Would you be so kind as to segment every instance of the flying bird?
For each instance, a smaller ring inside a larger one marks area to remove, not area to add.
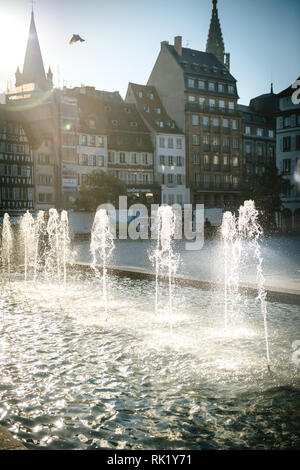
[[[69,42],[70,46],[71,45],[79,41],[82,42],[86,41],[80,37],[81,36],[77,34],[73,34],[73,36]]]

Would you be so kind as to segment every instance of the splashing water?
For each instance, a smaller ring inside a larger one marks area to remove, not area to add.
[[[263,234],[263,230],[258,221],[259,212],[255,208],[254,200],[244,201],[244,205],[240,207],[238,219],[228,211],[224,215],[221,230],[224,246],[225,263],[224,302],[225,325],[228,326],[228,303],[231,301],[231,309],[237,311],[238,304],[240,299],[239,290],[239,266],[243,251],[242,239],[247,239],[251,242],[256,263],[256,279],[258,295],[257,297],[260,301],[261,307],[261,312],[263,317],[266,348],[266,354],[268,369],[270,366],[270,359],[267,320],[267,310],[266,293],[264,285],[265,281],[262,268],[263,258],[262,258],[260,245],[258,241]],[[232,299],[229,300],[230,294]]]
[[[60,233],[62,253],[62,258],[63,276],[64,284],[66,284],[67,270],[67,263],[72,261],[71,242],[69,232],[69,226],[68,215],[67,211],[63,210],[61,214],[60,227]]]
[[[21,241],[24,246],[24,278],[26,282],[28,278],[28,271],[30,267],[34,265],[35,255],[35,237],[34,220],[32,216],[29,211],[25,211],[27,212],[22,216],[20,224],[20,231]]]
[[[11,266],[11,261],[13,246],[13,235],[10,221],[10,217],[6,212],[4,215],[2,233],[1,249],[2,267],[4,273],[7,269],[9,280],[10,278]]]
[[[46,230],[46,223],[44,217],[44,211],[40,210],[38,212],[34,227],[35,248],[34,269],[34,283],[37,279],[38,270],[39,271],[42,264],[44,252],[42,244],[45,238]]]
[[[265,280],[262,267],[263,259],[260,245],[258,241],[263,234],[263,230],[258,221],[259,212],[255,207],[254,201],[250,200],[243,203],[245,204],[239,208],[239,217],[238,226],[239,232],[243,237],[250,238],[252,242],[254,250],[254,254],[257,263],[256,270],[256,278],[258,293],[258,298],[261,304],[261,312],[263,317],[264,325],[266,348],[266,354],[268,367],[270,367],[269,341],[268,338],[267,315],[267,308],[266,293],[264,285]]]
[[[102,283],[104,307],[106,319],[108,316],[108,310],[107,287],[107,264],[114,248],[114,239],[110,227],[110,222],[106,209],[100,209],[96,212],[92,228],[91,236],[90,251],[92,255],[92,262],[91,266],[95,272],[96,276],[99,276],[99,271],[98,264],[102,264]]]
[[[156,247],[150,256],[151,261],[155,264],[155,276],[156,280],[155,285],[155,313],[158,314],[158,300],[159,276],[166,273],[168,277],[168,291],[169,295],[168,310],[169,321],[172,329],[172,312],[173,308],[172,301],[174,285],[174,280],[179,264],[179,255],[174,253],[173,246],[172,246],[175,233],[175,215],[171,206],[160,206],[157,212],[155,224],[156,226],[157,240]]]

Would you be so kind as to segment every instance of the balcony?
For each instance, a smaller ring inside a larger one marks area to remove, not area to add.
[[[212,106],[203,106],[199,104],[195,103],[191,103],[187,102],[186,104],[185,102],[185,111],[208,113],[220,115],[229,115],[233,116],[234,115],[239,116],[239,114],[238,110],[234,109],[221,108]]]
[[[1,185],[6,186],[33,186],[32,177],[12,176],[0,176],[0,181]]]

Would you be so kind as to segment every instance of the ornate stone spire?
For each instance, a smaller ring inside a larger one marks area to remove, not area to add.
[[[23,69],[21,84],[34,83],[38,84],[41,89],[47,88],[47,82],[38,38],[34,18],[34,13],[32,9],[31,16],[31,20],[27,45]]]
[[[210,25],[207,42],[206,47],[206,52],[214,54],[221,63],[224,64],[225,49],[224,44],[220,23],[218,16],[217,4],[217,0],[212,0],[213,6],[212,15]]]

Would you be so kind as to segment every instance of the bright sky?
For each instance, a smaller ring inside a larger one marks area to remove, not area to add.
[[[50,63],[56,86],[58,82],[58,68],[61,86],[65,80],[68,86],[90,85],[102,90],[119,91],[124,98],[128,82],[146,84],[160,49],[160,41],[167,40],[172,43],[175,35],[183,35],[183,45],[196,49],[205,50],[212,8],[212,0],[35,0],[34,7],[36,24],[46,72]],[[274,91],[278,92],[290,85],[300,74],[300,0],[218,0],[218,8],[226,51],[231,53],[231,71],[237,80],[241,104],[248,104],[250,98],[269,91],[271,79],[274,83]],[[0,92],[5,91],[8,79],[14,85],[14,74],[18,64],[22,70],[30,22],[31,2],[27,0],[0,0],[0,41],[1,47]],[[80,34],[87,41],[70,46],[68,42],[73,33]]]

